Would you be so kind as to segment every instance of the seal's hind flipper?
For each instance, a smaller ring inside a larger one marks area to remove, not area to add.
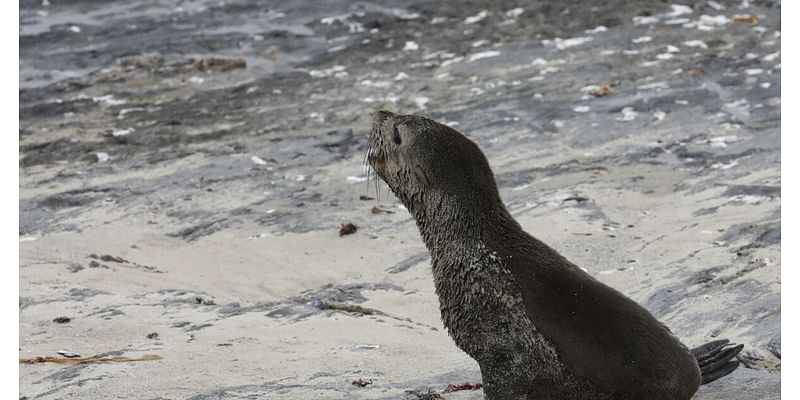
[[[709,383],[734,371],[739,366],[739,360],[735,357],[745,346],[731,344],[728,339],[723,339],[710,342],[690,350],[691,354],[696,358],[701,370],[702,378],[702,384]]]
[[[711,354],[717,353],[719,349],[723,347],[730,342],[727,338],[710,342],[694,348],[690,350],[691,354],[695,356],[695,358],[699,360]]]
[[[710,372],[702,372],[702,378],[701,385],[707,384],[727,375],[737,369],[740,363],[737,359],[736,361],[730,361],[723,364],[716,369]]]

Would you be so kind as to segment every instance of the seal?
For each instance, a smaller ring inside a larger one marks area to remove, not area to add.
[[[433,276],[443,323],[456,345],[479,363],[486,399],[514,399],[673,400],[690,399],[701,385],[728,374],[738,367],[736,356],[743,346],[734,346],[726,340],[715,341],[690,350],[645,309],[618,291],[596,280],[549,246],[525,232],[505,208],[487,159],[476,144],[454,129],[424,117],[380,111],[375,114],[366,157],[368,164],[402,202],[413,216],[423,240],[431,255]]]

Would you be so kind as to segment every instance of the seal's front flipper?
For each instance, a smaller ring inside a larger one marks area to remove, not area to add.
[[[702,384],[706,384],[726,375],[735,370],[739,364],[739,360],[735,357],[745,346],[731,344],[728,339],[723,339],[710,342],[690,350],[691,354],[696,358],[701,370],[702,378]]]

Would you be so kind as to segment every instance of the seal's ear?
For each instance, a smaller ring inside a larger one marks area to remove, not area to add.
[[[417,178],[426,188],[429,188],[433,185],[428,175],[423,168],[416,163],[414,163],[412,169],[414,173]]]

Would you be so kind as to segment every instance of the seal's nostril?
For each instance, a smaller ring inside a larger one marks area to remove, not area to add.
[[[397,128],[395,127],[393,131],[393,140],[396,145],[400,145],[402,142],[401,137]]]

